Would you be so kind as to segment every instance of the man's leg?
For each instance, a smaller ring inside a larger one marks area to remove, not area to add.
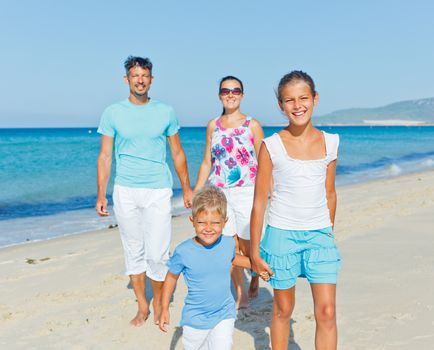
[[[146,299],[145,286],[145,281],[146,277],[145,273],[140,273],[142,274],[130,275],[130,279],[132,287],[134,291],[138,304],[138,310],[136,315],[130,322],[131,325],[137,326],[141,326],[145,322],[148,317],[149,313],[149,307]]]
[[[171,236],[171,203],[172,189],[151,189],[147,194],[149,206],[144,209],[145,245],[145,256],[147,268],[146,274],[152,280],[153,296],[154,322],[157,324],[161,309],[161,295],[163,283],[167,272],[167,268],[166,264],[169,259],[169,252]]]
[[[113,195],[114,205],[114,210],[119,228],[124,251],[126,270],[126,274],[130,276],[131,285],[134,291],[138,304],[138,310],[136,315],[129,323],[135,326],[141,326],[146,320],[149,313],[149,307],[145,297],[145,279],[146,263],[144,258],[145,250],[145,246],[141,215],[141,210],[136,206],[134,189],[119,186],[115,186]]]

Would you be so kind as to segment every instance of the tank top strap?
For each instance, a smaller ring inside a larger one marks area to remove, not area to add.
[[[246,119],[242,126],[246,128],[248,128],[252,119],[252,117],[246,116]]]
[[[339,135],[337,134],[330,134],[326,132],[324,132],[325,141],[326,145],[326,149],[328,161],[330,162],[336,159],[337,159],[338,150],[339,144]]]
[[[219,116],[214,119],[215,121],[215,125],[214,132],[217,129],[223,129],[223,130],[226,128],[222,127],[221,122],[221,116]]]
[[[263,141],[269,153],[272,160],[278,156],[282,155],[285,151],[283,147],[284,147],[280,139],[280,136],[276,133],[273,134],[273,135],[264,139]]]

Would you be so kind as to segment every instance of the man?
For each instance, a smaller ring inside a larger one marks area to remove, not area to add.
[[[167,272],[166,263],[169,257],[169,247],[171,236],[171,215],[172,177],[166,161],[166,140],[168,141],[174,165],[182,186],[185,206],[191,207],[192,196],[186,159],[178,134],[179,124],[172,107],[150,98],[148,94],[153,80],[151,61],[147,58],[129,56],[125,62],[126,73],[124,80],[129,85],[130,93],[128,99],[109,106],[103,113],[98,131],[102,135],[100,153],[98,159],[97,173],[98,193],[95,211],[101,216],[108,216],[106,193],[111,168],[113,144],[115,149],[116,173],[113,197],[115,214],[119,227],[125,256],[126,274],[130,276],[131,283],[138,302],[138,310],[136,316],[129,322],[135,326],[141,326],[146,320],[149,313],[149,306],[145,297],[145,279],[147,275],[152,281],[153,294],[154,322],[159,318],[162,285]]]

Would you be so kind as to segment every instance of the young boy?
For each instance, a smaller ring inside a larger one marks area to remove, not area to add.
[[[181,325],[183,329],[183,341],[184,349],[189,350],[208,349],[230,350],[232,345],[232,338],[236,313],[235,302],[231,292],[230,283],[230,269],[232,264],[246,268],[250,268],[250,262],[248,258],[235,253],[235,242],[231,236],[222,236],[223,228],[227,220],[227,202],[224,194],[218,187],[206,186],[197,192],[193,199],[191,220],[196,233],[195,237],[187,240],[177,246],[169,262],[169,270],[164,283],[162,295],[162,311],[159,321],[159,328],[166,332],[170,320],[169,309],[169,303],[180,274],[183,273],[188,290],[182,314]]]

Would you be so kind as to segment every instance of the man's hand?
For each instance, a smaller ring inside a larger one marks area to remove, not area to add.
[[[95,208],[98,215],[103,216],[109,216],[109,212],[107,210],[107,206],[108,202],[106,198],[104,197],[98,197],[97,199]]]
[[[183,192],[183,196],[184,204],[185,208],[191,208],[192,204],[193,193],[191,189],[189,187],[187,190]]]

